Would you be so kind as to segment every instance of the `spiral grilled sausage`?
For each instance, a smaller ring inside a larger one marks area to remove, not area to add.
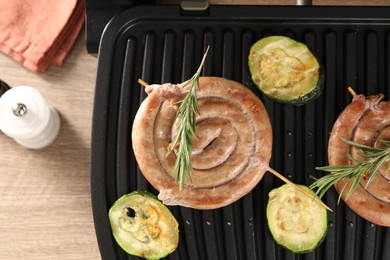
[[[328,151],[329,165],[351,165],[352,163],[348,156],[361,160],[363,159],[358,153],[360,148],[352,147],[339,139],[342,137],[367,146],[377,147],[381,145],[380,140],[390,140],[390,101],[386,102],[382,101],[384,95],[380,94],[374,96],[366,97],[362,95],[358,95],[354,96],[352,103],[347,106],[338,118],[333,127],[329,143]],[[388,160],[368,188],[364,189],[365,183],[369,177],[367,173],[352,195],[346,200],[349,188],[348,186],[343,193],[342,198],[351,209],[360,216],[373,223],[384,226],[390,226],[390,173],[387,169]],[[346,180],[341,180],[334,186],[339,193],[347,182]]]
[[[138,110],[133,124],[132,135],[133,148],[136,159],[141,171],[147,180],[160,192],[158,196],[166,205],[179,205],[199,209],[212,209],[225,206],[241,198],[253,189],[261,179],[268,168],[272,150],[272,129],[269,118],[264,106],[257,96],[241,84],[227,79],[214,77],[200,77],[200,88],[197,93],[200,113],[197,118],[196,125],[197,138],[193,140],[193,148],[191,159],[193,170],[190,181],[186,180],[184,189],[180,190],[178,184],[175,180],[176,174],[173,170],[176,158],[175,153],[170,153],[167,157],[167,148],[171,144],[179,120],[176,116],[176,108],[172,101],[181,100],[185,94],[180,85],[152,85],[147,88],[148,96],[143,102]]]

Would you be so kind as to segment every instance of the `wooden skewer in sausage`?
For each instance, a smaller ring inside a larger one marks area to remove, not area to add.
[[[381,94],[367,97],[356,94],[350,87],[350,91],[353,96],[352,104],[351,102],[339,116],[333,127],[329,141],[328,150],[328,158],[330,166],[345,165],[353,165],[354,162],[350,160],[349,156],[355,159],[362,160],[359,154],[360,148],[351,146],[340,139],[342,137],[360,144],[373,147],[377,147],[381,145],[380,140],[390,140],[390,101],[385,102],[381,100],[385,97]],[[349,189],[349,185],[343,192],[342,191],[348,180],[341,180],[336,183],[335,187],[338,192],[342,192],[342,197],[349,207],[360,216],[373,223],[384,226],[390,226],[390,174],[386,164],[366,190],[364,187],[369,176],[366,176],[357,187],[351,196],[347,200],[347,196]]]
[[[267,113],[264,106],[257,96],[245,87],[236,82],[222,78],[212,77],[200,77],[200,89],[197,94],[201,113],[197,119],[197,137],[194,141],[191,159],[193,170],[191,182],[187,182],[184,190],[180,190],[175,180],[175,175],[173,168],[176,158],[174,154],[165,155],[175,133],[178,122],[175,116],[176,111],[172,104],[172,100],[181,100],[185,91],[178,85],[167,84],[161,85],[150,85],[140,80],[141,85],[145,86],[149,97],[141,104],[134,121],[132,135],[134,153],[140,168],[145,177],[160,193],[158,197],[167,205],[178,205],[200,209],[213,209],[228,205],[242,197],[253,189],[267,171],[312,197],[314,197],[268,166],[272,151],[272,127]],[[330,210],[321,200],[317,201]]]

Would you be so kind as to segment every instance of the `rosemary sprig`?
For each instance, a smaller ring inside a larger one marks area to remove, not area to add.
[[[180,120],[176,133],[173,139],[173,141],[168,150],[168,155],[178,146],[177,157],[175,163],[174,169],[176,173],[176,181],[179,182],[179,187],[182,191],[186,177],[191,181],[192,166],[190,158],[192,151],[192,137],[196,137],[196,133],[195,129],[196,125],[196,116],[200,113],[197,98],[197,90],[200,88],[199,83],[199,79],[209,48],[208,46],[196,73],[182,86],[184,88],[190,86],[187,95],[181,100],[176,102],[175,104],[179,105],[176,115]]]
[[[331,187],[340,180],[347,180],[346,184],[342,188],[339,195],[338,202],[339,203],[342,195],[347,186],[351,184],[349,191],[345,199],[348,200],[360,182],[365,176],[369,176],[364,188],[367,189],[384,163],[389,160],[390,152],[390,141],[386,140],[381,140],[383,147],[378,147],[376,148],[360,144],[341,137],[342,141],[348,144],[363,149],[358,154],[366,159],[364,160],[359,160],[352,158],[349,154],[349,160],[355,165],[326,166],[322,167],[318,167],[315,169],[332,173],[315,180],[310,186],[311,190],[317,188],[316,195],[321,198],[327,191]],[[387,170],[390,170],[390,164],[389,162]]]

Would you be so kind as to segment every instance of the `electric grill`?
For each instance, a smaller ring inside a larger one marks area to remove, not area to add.
[[[206,47],[210,45],[210,51],[202,74],[208,76],[220,76],[240,82],[256,93],[266,106],[272,122],[274,139],[271,166],[296,183],[309,184],[313,181],[310,176],[320,177],[323,173],[315,171],[315,167],[327,165],[327,145],[330,131],[338,115],[351,100],[346,87],[351,86],[356,92],[368,95],[384,92],[386,101],[390,96],[390,7],[274,6],[213,6],[192,10],[176,5],[157,5],[150,2],[146,5],[140,5],[135,1],[87,1],[87,45],[90,52],[98,51],[98,65],[93,120],[91,171],[92,204],[97,237],[102,259],[138,259],[125,253],[116,243],[111,233],[107,213],[114,201],[122,195],[135,190],[148,190],[157,194],[139,171],[132,151],[131,136],[132,122],[140,103],[146,96],[143,89],[137,82],[139,78],[149,83],[181,82],[191,77],[199,64]],[[337,204],[338,195],[332,188],[323,199],[335,211],[329,214],[329,228],[325,240],[315,251],[300,255],[294,254],[275,243],[268,229],[265,214],[269,191],[283,184],[268,172],[255,189],[239,201],[221,209],[201,211],[182,207],[169,207],[180,224],[180,242],[178,248],[167,259],[320,259],[390,259],[390,229],[372,224],[359,217],[342,202]],[[250,46],[259,39],[270,35],[285,35],[308,45],[323,67],[326,74],[326,84],[322,96],[309,104],[300,107],[277,103],[260,94],[252,83],[247,65],[247,58]]]

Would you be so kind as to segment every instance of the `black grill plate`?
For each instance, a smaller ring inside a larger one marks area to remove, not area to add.
[[[390,9],[385,7],[333,7],[211,6],[208,11],[199,13],[183,12],[178,6],[148,6],[129,9],[112,20],[104,32],[100,47],[93,120],[91,171],[92,204],[98,242],[103,259],[136,259],[120,249],[112,237],[107,215],[109,208],[118,197],[134,190],[148,190],[157,194],[139,171],[132,151],[131,136],[132,122],[140,102],[145,98],[144,90],[136,82],[140,78],[149,83],[181,82],[187,79],[194,73],[207,45],[211,47],[203,72],[206,76],[220,76],[240,82],[255,92],[264,103],[272,121],[274,140],[271,167],[282,173],[296,183],[308,184],[312,182],[309,176],[320,176],[315,167],[327,164],[327,143],[331,129],[338,115],[351,100],[346,88],[351,85],[356,92],[368,95],[383,92],[388,100],[390,92],[389,82],[390,66]],[[180,207],[170,207],[179,222],[181,239],[177,250],[167,258],[172,259],[216,260],[255,259],[390,259],[390,229],[374,225],[357,216],[344,204],[337,205],[337,193],[332,189],[323,200],[335,211],[329,214],[329,229],[325,241],[314,252],[301,255],[294,254],[275,244],[267,227],[265,211],[269,191],[283,183],[267,173],[258,186],[249,194],[234,204],[217,210],[201,211]],[[259,39],[269,35],[285,35],[307,44],[320,61],[326,73],[326,85],[323,95],[313,102],[301,107],[278,104],[261,95],[251,81],[247,65],[247,58],[250,46]]]

